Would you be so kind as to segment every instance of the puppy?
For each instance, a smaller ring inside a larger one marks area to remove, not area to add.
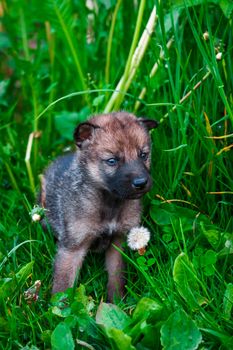
[[[88,121],[77,126],[74,132],[74,139],[77,146],[77,152],[59,158],[52,163],[45,172],[41,194],[41,205],[46,208],[46,216],[58,240],[58,247],[54,269],[53,293],[72,287],[88,250],[105,251],[106,267],[108,274],[108,300],[113,301],[114,295],[122,296],[124,288],[122,255],[111,244],[120,247],[127,232],[133,227],[139,225],[141,212],[140,199],[151,187],[151,178],[149,174],[150,160],[150,143],[149,130],[158,126],[157,121],[137,118],[132,114],[124,112],[117,113],[103,114],[92,117]]]

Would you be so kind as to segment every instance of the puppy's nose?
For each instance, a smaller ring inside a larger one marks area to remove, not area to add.
[[[146,185],[148,181],[149,180],[145,177],[140,177],[133,179],[132,184],[132,186],[136,189],[143,189]]]

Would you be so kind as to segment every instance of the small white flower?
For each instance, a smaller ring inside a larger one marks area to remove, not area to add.
[[[222,52],[218,52],[216,55],[216,59],[219,60],[223,59],[222,58]]]
[[[33,222],[38,222],[44,217],[46,209],[37,205],[35,205],[31,211],[29,212],[29,216],[30,215]]]
[[[36,213],[32,215],[32,221],[37,222],[41,220],[41,215],[40,215]]]
[[[203,37],[206,42],[209,38],[209,33],[206,31],[207,32],[203,33]]]
[[[150,239],[150,233],[148,229],[144,227],[140,226],[142,227],[135,227],[130,230],[128,234],[127,241],[129,247],[133,250],[139,250],[145,247],[148,243]]]

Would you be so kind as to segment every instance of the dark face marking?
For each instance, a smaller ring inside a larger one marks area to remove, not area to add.
[[[102,175],[110,193],[118,198],[123,199],[137,199],[147,192],[151,189],[152,181],[149,172],[144,163],[142,159],[140,159],[125,163],[118,167],[113,174],[106,173],[102,168]]]

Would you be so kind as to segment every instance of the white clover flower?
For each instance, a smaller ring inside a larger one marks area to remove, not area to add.
[[[41,220],[41,215],[40,215],[36,213],[32,215],[32,221],[37,222]]]
[[[44,217],[46,209],[42,207],[38,206],[40,205],[35,205],[31,211],[29,212],[29,216],[30,215],[33,222],[38,222]]]
[[[219,60],[223,59],[222,58],[222,52],[218,52],[216,55],[216,59]]]
[[[128,246],[133,250],[140,250],[146,247],[150,239],[150,233],[148,229],[142,226],[140,227],[134,227],[129,231],[127,239]]]

